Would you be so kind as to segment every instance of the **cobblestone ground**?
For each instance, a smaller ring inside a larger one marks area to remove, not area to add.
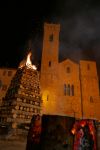
[[[25,150],[26,148],[26,141],[10,141],[4,140],[0,140],[0,150]]]

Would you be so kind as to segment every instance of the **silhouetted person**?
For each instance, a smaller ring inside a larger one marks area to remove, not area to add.
[[[85,125],[84,130],[83,128],[84,133],[81,143],[81,149],[79,150],[93,150],[94,148],[94,143],[92,134],[90,134],[90,131],[88,125]]]
[[[37,116],[33,116],[31,121],[30,128],[28,133],[27,140],[26,150],[34,150],[32,149],[36,150],[40,150],[39,145],[40,147],[40,141],[41,127],[41,120],[39,115],[35,115]]]

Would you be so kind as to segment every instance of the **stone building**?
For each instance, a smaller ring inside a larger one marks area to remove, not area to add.
[[[100,132],[100,101],[99,84],[97,71],[96,62],[94,61],[80,60],[80,62],[78,63],[68,59],[59,62],[59,42],[60,24],[49,24],[45,23],[44,26],[43,48],[42,53],[41,64],[40,79],[37,71],[33,71],[27,68],[21,64],[23,69],[18,69],[16,73],[16,69],[0,69],[0,105],[4,96],[5,98],[4,105],[0,108],[2,108],[2,120],[5,115],[5,108],[6,110],[6,120],[9,115],[8,121],[12,122],[12,126],[15,127],[17,121],[17,126],[19,123],[29,123],[33,115],[38,113],[39,114],[42,109],[41,115],[46,116],[52,115],[54,116],[73,117],[77,120],[84,119],[96,120],[97,126],[97,137],[99,142]],[[10,91],[11,93],[16,86],[17,89],[17,85],[16,80],[19,79],[21,80],[17,83],[20,85],[18,88],[19,93],[15,93],[14,92],[14,97],[10,97]],[[40,80],[41,91],[38,93],[38,104],[36,98],[37,94],[33,92],[37,89],[36,91],[40,91],[39,84],[39,78]],[[40,93],[42,94],[42,105],[40,105],[41,101],[40,100]],[[36,80],[37,82],[36,87],[33,87]],[[37,75],[34,81],[34,72]],[[29,86],[31,88],[32,96],[30,93]],[[9,110],[11,110],[11,114],[7,114]],[[27,87],[22,87],[24,83]],[[6,92],[9,94],[5,97]],[[8,86],[9,88],[11,90],[8,90]],[[35,99],[33,98],[35,94]],[[22,82],[22,85],[19,83]],[[8,106],[8,109],[5,107]],[[97,145],[100,147],[100,144]],[[15,74],[15,78],[13,78],[14,76]],[[11,86],[9,86],[11,82]],[[66,120],[65,118],[62,120]],[[20,71],[20,76],[19,74]],[[33,85],[28,85],[31,84]],[[13,84],[13,89],[12,87]],[[17,94],[17,98],[16,95]]]
[[[43,102],[42,110],[42,114],[53,115],[72,116],[70,117],[80,118],[87,119],[85,118],[100,120],[100,115],[99,111],[100,103],[98,79],[97,70],[95,61],[90,61],[82,60],[81,59],[79,63],[77,63],[69,59],[60,62],[59,59],[59,41],[60,25],[58,24],[49,24],[45,23],[44,26],[43,48],[42,52],[40,77],[42,98]],[[2,98],[5,97],[5,93],[6,93],[10,83],[12,79],[16,72],[16,69],[4,68],[0,68],[0,103],[2,102]]]
[[[16,69],[12,68],[0,68],[0,106],[2,104],[3,98],[4,98],[8,88],[12,79],[16,72]]]
[[[90,61],[82,60],[81,59],[79,63],[77,63],[69,59],[67,59],[61,62],[59,62],[59,39],[60,25],[58,24],[49,24],[45,23],[44,28],[43,49],[42,53],[41,68],[41,89],[43,104],[42,113],[45,114],[75,117],[75,118],[80,119],[91,119],[100,120],[100,110],[99,112],[100,104],[99,90],[98,79],[97,70],[95,61]]]

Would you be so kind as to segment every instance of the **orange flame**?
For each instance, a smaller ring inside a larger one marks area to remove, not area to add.
[[[76,129],[74,127],[71,131],[72,134],[74,135],[76,133]]]
[[[35,70],[37,69],[35,65],[32,65],[32,63],[30,58],[32,54],[31,52],[30,52],[27,57],[26,64],[27,67]]]
[[[24,68],[22,67],[27,66],[27,68],[33,69],[36,70],[37,69],[35,65],[32,65],[31,59],[30,58],[32,54],[31,51],[28,55],[26,60],[21,61],[20,66],[19,64],[19,68]]]

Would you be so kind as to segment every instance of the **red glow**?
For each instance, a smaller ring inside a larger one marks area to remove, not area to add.
[[[95,129],[93,121],[87,120],[84,120],[80,121],[76,121],[74,125],[72,130],[71,131],[74,136],[75,134],[74,148],[74,150],[77,150],[80,144],[79,145],[80,137],[81,139],[84,135],[84,131],[86,130],[84,130],[85,126],[88,126],[90,135],[92,135],[92,138],[94,142],[94,144],[93,148],[94,146],[93,150],[96,150],[96,138],[95,133],[96,135],[95,130]]]
[[[81,121],[80,124],[83,128],[86,124],[86,121]]]

